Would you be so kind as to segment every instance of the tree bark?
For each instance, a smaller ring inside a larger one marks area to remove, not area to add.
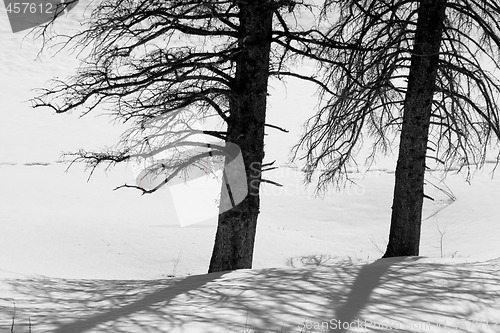
[[[395,183],[390,232],[389,241],[386,252],[383,257],[408,256],[415,256],[419,255],[422,210],[424,194],[424,177],[426,165],[426,156],[431,116],[433,96],[435,91],[435,83],[439,62],[439,57],[447,0],[421,0],[418,9],[418,16],[405,101],[398,159],[395,176]]]
[[[237,2],[240,10],[239,16],[240,26],[239,46],[241,51],[235,60],[236,64],[236,70],[230,105],[230,112],[227,131],[227,141],[239,145],[246,171],[246,180],[249,192],[245,199],[234,208],[219,215],[218,224],[212,256],[210,263],[209,272],[214,272],[248,268],[252,268],[253,253],[259,207],[259,192],[262,163],[264,156],[264,129],[266,110],[273,12],[267,0]]]

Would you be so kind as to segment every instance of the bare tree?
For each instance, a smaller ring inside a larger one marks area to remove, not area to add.
[[[419,255],[422,204],[425,197],[432,199],[424,194],[425,165],[431,161],[444,165],[446,170],[455,165],[466,169],[469,178],[472,165],[481,166],[485,159],[489,144],[500,137],[499,106],[496,102],[500,91],[500,83],[494,75],[500,68],[500,5],[494,0],[383,0],[327,0],[323,12],[324,18],[337,15],[327,34],[332,40],[348,43],[350,47],[318,49],[315,53],[323,57],[328,53],[331,63],[323,63],[321,70],[330,92],[323,91],[322,96],[325,102],[316,115],[308,121],[306,131],[296,148],[297,153],[305,147],[306,174],[309,181],[315,169],[322,168],[318,188],[324,191],[331,181],[341,185],[345,180],[346,168],[356,163],[355,156],[367,137],[372,137],[373,143],[368,163],[380,152],[387,153],[399,135],[399,155],[396,170],[390,236],[385,257]]]
[[[307,6],[295,0],[181,0],[177,1],[129,0],[105,0],[94,7],[81,32],[68,36],[55,32],[47,25],[38,32],[45,38],[45,44],[80,52],[83,63],[72,78],[54,81],[53,85],[41,91],[34,101],[34,107],[49,107],[59,114],[82,107],[85,114],[104,107],[117,119],[130,124],[130,128],[116,146],[102,152],[81,151],[73,154],[75,161],[84,161],[94,170],[97,166],[137,160],[169,152],[169,158],[149,167],[149,171],[164,177],[147,188],[141,183],[120,186],[138,189],[145,194],[153,193],[190,167],[206,168],[208,158],[225,154],[224,149],[216,145],[203,145],[198,138],[202,136],[240,146],[246,172],[246,185],[252,192],[234,208],[220,214],[209,272],[251,267],[259,206],[259,187],[262,182],[275,183],[262,177],[262,172],[270,169],[273,163],[263,163],[265,128],[284,130],[277,126],[265,123],[269,77],[291,76],[321,84],[319,80],[291,71],[287,66],[296,56],[306,56],[308,47],[326,42],[324,37],[314,26],[304,30],[297,22],[294,11]],[[220,201],[232,199],[230,194]]]

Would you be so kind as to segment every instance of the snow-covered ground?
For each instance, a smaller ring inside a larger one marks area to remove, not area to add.
[[[500,292],[499,261],[494,260],[476,263],[457,259],[392,258],[361,265],[350,262],[332,263],[320,268],[314,267],[289,269],[277,268],[216,273],[166,280],[90,280],[58,279],[32,276],[28,277],[2,274],[0,284],[5,295],[16,301],[16,332],[28,332],[30,317],[33,332],[77,333],[82,332],[170,332],[209,333],[232,332],[386,332],[496,332],[500,330],[498,301]],[[15,311],[7,309],[2,305],[1,319],[5,330]]]
[[[266,139],[266,158],[284,167],[269,174],[269,178],[286,185],[280,189],[264,183],[254,259],[254,269],[206,275],[216,228],[216,216],[198,224],[181,228],[170,192],[166,189],[148,197],[132,190],[112,190],[135,177],[132,168],[126,165],[107,171],[99,169],[87,183],[88,173],[79,164],[66,171],[68,165],[58,162],[61,153],[83,148],[94,149],[113,144],[125,128],[96,113],[79,119],[79,114],[54,115],[52,111],[31,109],[27,100],[35,94],[31,89],[41,87],[48,79],[70,75],[78,63],[68,54],[36,57],[40,45],[11,32],[3,7],[0,11],[0,47],[2,102],[0,128],[0,332],[9,332],[14,318],[14,332],[28,332],[30,319],[33,332],[304,332],[332,331],[342,325],[345,332],[401,331],[406,332],[500,332],[499,257],[500,180],[490,174],[495,165],[489,162],[468,184],[462,175],[450,174],[442,183],[440,171],[429,172],[426,193],[435,199],[425,204],[420,258],[402,258],[378,260],[385,248],[389,230],[395,158],[381,160],[367,172],[352,170],[351,177],[356,183],[338,191],[333,189],[321,197],[314,197],[314,186],[305,187],[300,171],[286,165],[290,150],[300,134],[303,121],[314,112],[314,89],[303,84],[272,82],[269,122],[290,130],[289,134],[270,130]],[[79,13],[76,8],[57,24],[72,27]],[[343,322],[354,322],[348,329]]]

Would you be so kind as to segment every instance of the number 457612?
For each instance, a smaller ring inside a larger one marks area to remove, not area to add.
[[[6,6],[6,10],[10,15],[10,13],[17,14],[53,14],[53,4],[49,2],[36,4],[37,3],[21,2],[19,3],[10,3]]]

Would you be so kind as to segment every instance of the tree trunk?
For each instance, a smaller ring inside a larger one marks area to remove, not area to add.
[[[249,192],[245,199],[234,208],[219,215],[218,226],[209,271],[214,272],[248,268],[252,268],[253,253],[259,207],[259,196],[260,176],[264,154],[264,130],[269,72],[270,46],[271,42],[273,13],[266,0],[257,1],[236,1],[240,9],[239,17],[240,29],[239,46],[241,50],[236,59],[236,71],[230,106],[230,113],[227,131],[227,142],[236,144],[240,147],[246,171],[246,181]]]
[[[390,232],[388,247],[383,257],[408,256],[415,256],[419,255],[422,210],[424,194],[424,180],[426,156],[436,75],[439,64],[439,55],[447,0],[421,0],[418,11],[418,17],[408,82],[408,87],[405,100],[399,152],[395,176],[395,183]]]

